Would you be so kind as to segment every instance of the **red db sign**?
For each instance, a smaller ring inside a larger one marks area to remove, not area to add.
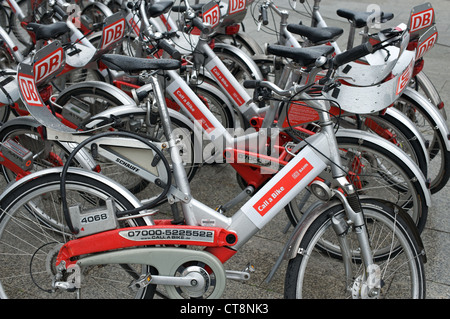
[[[19,88],[23,98],[28,105],[42,107],[43,105],[41,101],[36,88],[35,81],[33,77],[28,75],[19,73],[18,78]]]
[[[230,15],[242,11],[246,8],[246,0],[229,0],[229,13]]]
[[[203,13],[203,22],[206,23],[210,24],[213,27],[217,26],[219,24],[220,18],[220,9],[218,5],[217,4],[215,5]]]
[[[411,15],[410,26],[410,33],[415,32],[422,29],[427,28],[431,26],[434,20],[434,10],[435,9],[431,8],[430,9],[416,13],[416,14]]]
[[[38,61],[34,65],[34,70],[35,80],[37,83],[45,79],[54,73],[59,70],[62,65],[63,61],[64,53],[62,48],[58,48],[57,50],[51,53]]]
[[[105,27],[103,30],[103,38],[102,42],[101,49],[104,49],[120,40],[124,37],[125,33],[125,19],[122,18],[114,23]]]

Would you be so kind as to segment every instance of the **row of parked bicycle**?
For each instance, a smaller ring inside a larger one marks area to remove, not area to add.
[[[438,40],[434,11],[429,3],[412,8],[410,19],[401,25],[375,32],[370,28],[375,22],[385,25],[394,17],[391,13],[358,12],[346,9],[337,10],[337,15],[349,21],[349,37],[344,51],[336,43],[344,30],[327,26],[320,13],[320,0],[315,0],[312,7],[301,1],[311,21],[289,21],[289,11],[280,9],[272,0],[235,0],[197,3],[166,1],[7,1],[2,5],[0,37],[1,168],[8,185],[0,197],[0,298],[151,298],[157,296],[173,298],[221,298],[228,280],[249,281],[251,268],[242,271],[228,270],[222,265],[281,211],[285,211],[294,229],[267,281],[273,277],[282,260],[288,260],[285,284],[286,298],[425,298],[425,253],[420,236],[426,223],[432,193],[438,193],[449,181],[450,145],[444,105],[431,81],[422,71],[425,55]],[[232,165],[242,193],[213,209],[195,199],[189,187],[199,168],[216,162]],[[240,30],[245,15],[251,13],[259,27],[276,31],[273,42],[265,51],[252,36]],[[355,31],[362,30],[362,44],[354,46]]]

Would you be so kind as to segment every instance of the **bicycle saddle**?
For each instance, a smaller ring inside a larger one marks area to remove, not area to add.
[[[101,61],[109,68],[113,70],[133,73],[145,70],[173,70],[181,68],[181,62],[177,60],[171,59],[150,59],[144,58],[132,57],[116,54],[105,54],[101,56]]]
[[[306,37],[314,44],[323,44],[331,41],[335,41],[337,38],[343,34],[343,29],[335,27],[325,27],[321,28],[315,27],[310,27],[305,25],[297,24],[287,24],[287,30],[295,34]]]
[[[70,29],[65,22],[58,22],[48,25],[36,23],[31,23],[31,22],[27,24],[26,29],[32,32],[36,35],[36,40],[48,40],[56,38],[70,31]]]
[[[374,12],[360,12],[347,9],[338,9],[337,14],[342,17],[352,21],[355,24],[356,28],[359,28],[367,26],[367,21],[368,23],[369,18],[371,18],[371,22],[375,22],[375,20],[376,16],[375,16]],[[380,12],[380,23],[384,23],[390,20],[394,17],[393,13],[384,12]]]
[[[284,57],[289,58],[303,66],[313,66],[318,57],[324,56],[328,56],[334,52],[334,48],[331,46],[319,46],[304,48],[298,48],[288,47],[280,45],[270,45],[267,49],[268,52],[275,55]]]
[[[163,14],[168,12],[173,5],[175,1],[162,1],[151,4],[150,3],[147,7],[147,13],[149,18],[155,18]]]

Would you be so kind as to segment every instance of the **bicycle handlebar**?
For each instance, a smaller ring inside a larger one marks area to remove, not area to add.
[[[245,80],[243,83],[244,88],[254,89],[261,88],[267,88],[271,91],[275,92],[277,95],[282,96],[286,96],[286,97],[294,95],[306,89],[306,87],[305,86],[301,86],[294,84],[290,89],[286,90],[281,89],[281,88],[274,84],[268,81],[256,80]]]
[[[372,45],[368,42],[365,43],[357,46],[344,52],[337,55],[333,58],[333,66],[336,67],[343,65],[358,59],[375,51]]]
[[[192,25],[196,27],[202,32],[204,32],[205,31],[207,27],[199,17],[195,17],[197,18],[192,19]]]
[[[263,25],[268,25],[269,22],[268,19],[267,6],[263,5],[260,8],[261,16]]]
[[[172,58],[177,60],[181,60],[181,55],[179,51],[165,39],[161,39],[157,41],[157,46],[158,48],[163,50],[169,54]]]
[[[56,3],[53,7],[53,10],[56,16],[59,21],[64,21],[68,18],[68,14],[57,4]]]

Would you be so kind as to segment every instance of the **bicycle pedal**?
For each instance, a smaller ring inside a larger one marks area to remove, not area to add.
[[[149,285],[152,278],[153,277],[149,274],[143,274],[137,279],[131,282],[129,286],[128,286],[132,291],[136,291],[140,289],[144,288]]]
[[[15,142],[11,138],[1,143],[0,151],[1,151],[4,157],[5,157],[25,171],[31,170],[33,166],[33,153],[21,145]]]
[[[250,274],[255,272],[255,268],[253,264],[249,263],[243,271],[240,271],[226,270],[226,278],[231,280],[240,281],[248,281],[252,275]]]

